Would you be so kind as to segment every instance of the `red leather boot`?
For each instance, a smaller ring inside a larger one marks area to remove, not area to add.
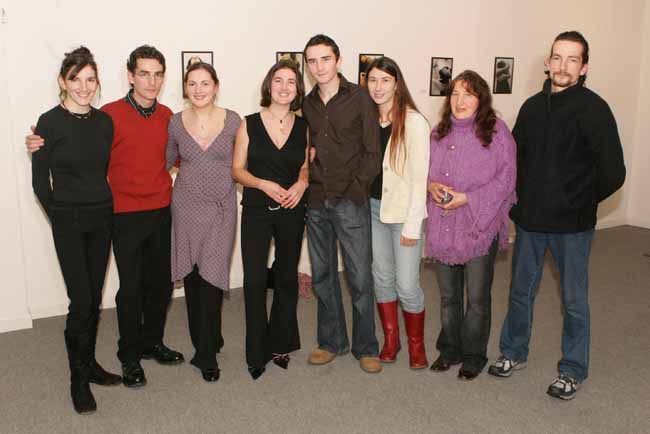
[[[424,342],[424,334],[425,312],[424,310],[419,313],[411,313],[404,311],[403,312],[408,339],[408,346],[410,359],[409,364],[411,369],[419,369],[426,368],[428,364]]]
[[[377,303],[379,313],[384,333],[384,344],[379,357],[380,361],[384,363],[390,363],[395,362],[397,354],[401,347],[400,345],[398,319],[397,307],[398,303],[396,300],[391,302],[383,303]]]

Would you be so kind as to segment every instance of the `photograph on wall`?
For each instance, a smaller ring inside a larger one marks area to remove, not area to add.
[[[453,58],[443,57],[432,57],[431,60],[430,83],[430,96],[445,96],[447,88],[452,79],[453,69]]]
[[[367,69],[374,60],[384,56],[383,54],[359,54],[359,63],[358,78],[358,82],[359,86],[365,86],[365,80]]]
[[[304,77],[304,68],[303,53],[301,52],[277,51],[276,54],[276,62],[282,60],[288,60],[292,61],[298,65],[298,68]]]
[[[514,66],[514,58],[510,57],[495,57],[494,71],[493,90],[493,94],[511,94],[512,90]]]
[[[181,80],[183,80],[186,71],[189,66],[194,63],[201,62],[207,63],[214,66],[213,51],[181,51],[181,61],[182,71]]]

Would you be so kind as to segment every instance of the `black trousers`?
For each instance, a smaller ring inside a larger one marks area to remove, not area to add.
[[[260,207],[244,207],[242,212],[241,235],[241,246],[244,274],[244,286],[246,321],[246,360],[248,365],[254,367],[262,367],[270,360],[273,353],[284,354],[300,349],[300,340],[296,312],[298,297],[298,267],[305,223],[305,207],[301,204],[295,208],[271,210]],[[270,318],[267,313],[267,266],[271,237],[275,244],[275,261],[273,266],[274,280],[274,290]]]
[[[195,265],[193,271],[184,278],[184,286],[189,328],[191,340],[196,352],[190,363],[203,370],[217,368],[216,354],[223,346],[224,342],[221,330],[221,315],[223,299],[223,290],[212,285],[200,276],[199,268]]]
[[[167,312],[172,293],[171,270],[171,216],[169,207],[160,209],[147,211],[120,213],[114,214],[113,235],[113,248],[119,275],[120,285],[116,298],[119,331],[118,356],[122,363],[138,362],[144,349],[162,343]]]
[[[441,328],[436,346],[442,356],[450,361],[462,360],[464,368],[482,370],[487,361],[487,348],[491,326],[491,292],[498,241],[494,240],[487,254],[480,257],[473,258],[465,264],[452,266],[436,262],[434,266],[441,297]],[[464,297],[465,281],[467,285],[467,304],[465,309]]]
[[[66,319],[65,337],[69,348],[75,348],[69,355],[71,364],[83,365],[94,358],[94,352],[99,310],[110,248],[111,234],[112,207],[93,210],[67,209],[51,211],[51,221],[55,248],[66,286],[67,293],[70,302]]]

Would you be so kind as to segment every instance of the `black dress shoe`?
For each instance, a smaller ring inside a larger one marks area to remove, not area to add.
[[[257,368],[257,367],[248,366],[248,370],[250,374],[253,379],[254,380],[258,379],[265,371],[265,367],[261,367]]]
[[[290,360],[290,358],[289,354],[275,354],[274,352],[272,359],[273,363],[285,370],[288,369],[288,365]]]
[[[89,387],[89,383],[86,381],[72,380],[70,390],[74,408],[77,413],[82,414],[87,414],[95,412],[97,408],[96,402]]]
[[[159,363],[165,365],[173,365],[183,363],[184,359],[182,353],[178,352],[167,347],[163,344],[159,344],[149,348],[145,349],[142,354],[142,358],[147,360],[152,359],[156,360]]]
[[[120,383],[122,379],[121,376],[108,372],[95,361],[97,360],[90,361],[89,370],[89,382],[99,385],[105,386],[116,385]]]
[[[452,365],[456,365],[460,363],[460,361],[450,361],[445,358],[441,355],[434,361],[430,368],[430,370],[437,372],[441,372],[448,371]]]
[[[215,382],[219,380],[220,376],[220,371],[218,367],[216,368],[206,369],[202,369],[201,372],[203,379],[207,382]]]
[[[481,371],[471,368],[465,368],[461,367],[458,373],[458,379],[464,381],[469,381],[474,379],[479,375]]]
[[[122,381],[125,386],[131,388],[136,388],[141,387],[146,385],[147,381],[143,370],[139,362],[130,362],[132,363],[122,364]]]

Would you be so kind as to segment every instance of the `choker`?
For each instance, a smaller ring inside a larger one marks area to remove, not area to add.
[[[89,119],[91,116],[92,112],[92,108],[86,113],[78,113],[70,111],[62,102],[60,106],[68,113],[78,119],[83,119],[81,120]]]

